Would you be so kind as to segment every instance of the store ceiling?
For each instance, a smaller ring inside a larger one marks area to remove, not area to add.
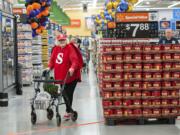
[[[136,10],[140,10],[157,9],[165,9],[169,7],[170,8],[180,8],[180,0],[139,0],[139,1],[136,5]],[[55,0],[57,1],[59,6],[61,6],[64,10],[68,10],[72,9],[76,10],[77,9],[82,9],[83,3],[87,3],[88,4],[88,8],[103,8],[104,4],[106,0]]]

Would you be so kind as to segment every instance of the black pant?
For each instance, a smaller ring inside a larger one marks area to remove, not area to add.
[[[62,94],[63,94],[63,96],[66,106],[66,112],[68,113],[72,112],[72,107],[73,97],[74,91],[78,81],[76,80],[70,83],[66,84],[64,90]]]

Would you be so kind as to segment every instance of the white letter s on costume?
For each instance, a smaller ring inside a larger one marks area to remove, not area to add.
[[[57,56],[56,63],[58,64],[62,64],[63,60],[63,53],[59,53]]]

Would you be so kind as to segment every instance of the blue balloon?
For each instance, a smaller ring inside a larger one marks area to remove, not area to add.
[[[40,10],[35,10],[36,17],[40,12]]]
[[[121,8],[120,7],[119,5],[117,8],[117,12],[122,12]]]
[[[101,18],[100,14],[97,15],[98,19],[102,19]]]
[[[107,10],[104,11],[104,16],[105,16],[109,15]]]
[[[30,0],[26,0],[26,3],[30,3],[32,1]]]
[[[35,37],[37,34],[35,30],[32,30],[32,37]]]
[[[47,1],[49,2],[46,2],[46,6],[51,6],[51,1]]]
[[[120,7],[122,11],[126,11],[128,8],[128,3],[126,2],[121,2],[120,5]]]
[[[29,16],[31,17],[35,17],[36,16],[36,12],[37,11],[33,10],[31,11]]]
[[[41,12],[45,10],[45,7],[41,7],[40,9],[40,13]]]

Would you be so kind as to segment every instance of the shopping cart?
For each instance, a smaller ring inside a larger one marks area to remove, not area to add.
[[[35,125],[37,120],[36,110],[46,110],[47,112],[47,118],[52,121],[54,114],[53,108],[55,107],[56,112],[56,116],[57,126],[60,126],[61,124],[61,116],[59,112],[59,106],[65,104],[65,100],[63,103],[63,97],[66,98],[67,102],[68,102],[67,105],[69,104],[68,100],[69,101],[67,96],[63,94],[63,93],[68,76],[69,78],[69,73],[68,73],[63,81],[61,80],[55,80],[51,77],[50,76],[50,71],[46,71],[46,69],[43,73],[41,78],[39,79],[34,80],[34,85],[35,95],[31,102],[31,121],[33,125]],[[76,121],[78,117],[78,113],[71,108],[71,119],[72,121]],[[59,87],[55,84],[61,82],[62,84],[63,82],[62,87]],[[42,82],[44,90],[41,90],[40,88]]]

